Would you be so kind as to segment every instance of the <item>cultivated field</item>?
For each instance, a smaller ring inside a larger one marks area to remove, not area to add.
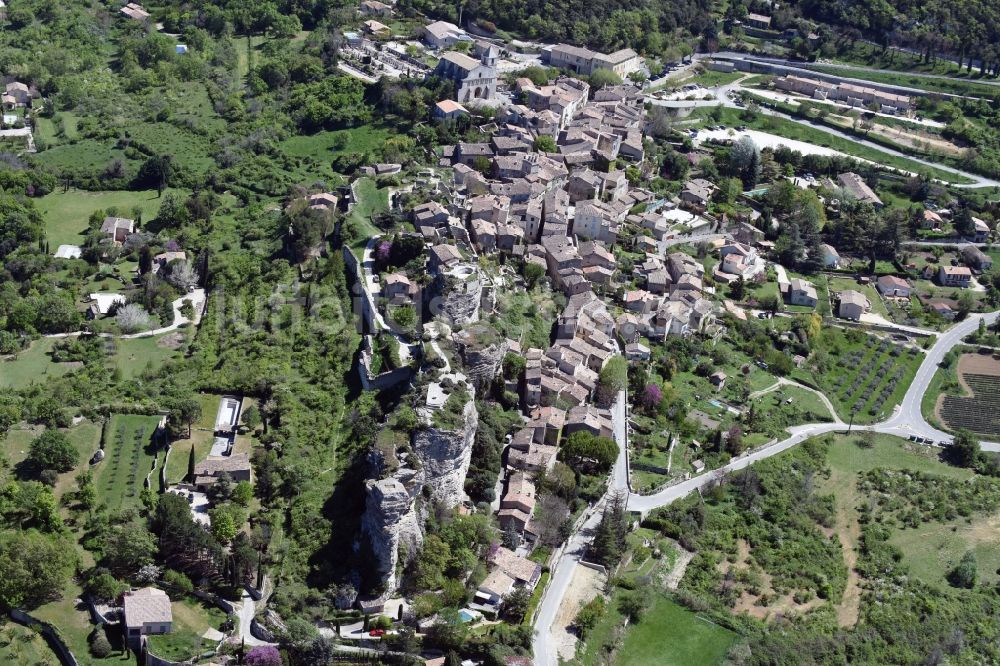
[[[845,333],[839,329],[831,328],[823,331],[815,350],[825,353],[830,360],[831,368],[825,372],[816,372],[812,369],[795,371],[792,377],[806,383],[816,383],[835,405],[842,419],[848,420],[853,411],[855,423],[871,423],[885,417],[902,398],[923,356],[919,350],[894,343],[890,340],[857,332]]]
[[[935,412],[940,421],[952,429],[964,428],[981,435],[992,436],[1000,436],[1000,361],[997,357],[980,354],[964,354],[958,361],[957,374],[965,395],[961,396],[944,395],[939,399]]]
[[[153,436],[160,418],[156,416],[132,415],[116,415],[112,416],[105,445],[105,459],[94,468],[95,484],[99,498],[112,511],[129,506],[137,506],[140,502],[139,496],[148,473],[152,470],[157,451]],[[156,473],[151,476],[150,487],[155,491],[158,487]]]

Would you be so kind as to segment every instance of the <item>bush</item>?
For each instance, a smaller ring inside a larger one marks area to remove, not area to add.
[[[185,593],[190,593],[194,590],[194,586],[189,577],[182,573],[174,570],[168,570],[164,572],[163,577],[164,582],[174,586]]]
[[[112,646],[106,637],[102,627],[98,627],[91,634],[89,638],[89,645],[90,653],[96,658],[102,659],[108,657],[112,652]]]

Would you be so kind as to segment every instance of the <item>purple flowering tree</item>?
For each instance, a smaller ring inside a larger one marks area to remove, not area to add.
[[[258,646],[251,649],[247,654],[244,663],[248,666],[282,666],[282,659],[279,650],[273,646]]]
[[[380,264],[387,264],[391,255],[392,245],[391,241],[387,241],[382,241],[377,244],[375,253],[376,259]]]
[[[640,404],[648,410],[654,410],[661,404],[663,397],[662,389],[657,385],[653,383],[649,383],[644,389],[640,397]]]

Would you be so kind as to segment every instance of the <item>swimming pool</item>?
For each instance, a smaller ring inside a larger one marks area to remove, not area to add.
[[[478,616],[471,611],[466,609],[462,609],[458,611],[458,615],[460,619],[463,623],[468,623],[476,620]]]

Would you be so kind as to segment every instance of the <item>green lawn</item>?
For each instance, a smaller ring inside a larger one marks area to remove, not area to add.
[[[616,663],[632,666],[694,666],[722,664],[729,649],[737,639],[737,634],[682,607],[664,595],[658,594],[653,596],[653,603],[640,622],[629,627]]]
[[[31,628],[16,623],[8,619],[4,619],[0,625],[0,663],[37,666],[58,666],[60,662],[55,653],[51,650],[43,637]]]
[[[349,218],[357,234],[351,246],[356,249],[363,248],[369,238],[380,233],[379,229],[374,226],[371,221],[371,215],[388,209],[388,191],[384,189],[379,189],[375,181],[367,177],[363,177],[356,182],[355,189],[358,199],[353,208]]]
[[[294,157],[308,157],[327,162],[336,154],[354,152],[366,154],[376,152],[385,140],[393,134],[392,128],[364,125],[356,128],[321,132],[310,135],[296,135],[282,142],[280,146],[287,155]]]
[[[120,664],[134,660],[125,655],[125,660],[120,652],[114,653],[106,659],[96,659],[89,654],[88,637],[95,627],[90,622],[90,615],[83,603],[77,604],[76,601],[82,593],[82,589],[71,581],[64,591],[61,599],[44,605],[32,611],[32,615],[55,626],[64,641],[82,666]]]
[[[173,626],[170,634],[149,636],[149,651],[158,656],[175,661],[188,659],[215,645],[215,641],[203,639],[202,635],[209,629],[218,629],[226,618],[226,614],[216,606],[193,599],[184,598],[172,601]]]
[[[25,350],[20,352],[11,360],[0,361],[0,387],[18,389],[28,386],[33,383],[43,383],[48,377],[61,376],[80,365],[76,363],[53,363],[49,355],[57,339],[51,338],[42,338],[35,341]]]
[[[139,495],[147,475],[152,468],[155,454],[153,434],[160,419],[158,416],[126,415],[117,414],[112,416],[108,432],[104,460],[94,467],[94,480],[100,502],[106,504],[111,511],[140,504]],[[159,488],[155,471],[151,477],[150,486],[154,491]]]
[[[114,365],[120,369],[125,377],[130,378],[138,376],[148,367],[157,368],[165,361],[174,356],[178,351],[165,344],[164,337],[175,335],[176,331],[155,337],[147,337],[128,339],[115,339],[117,350],[113,358]],[[183,333],[188,329],[178,329]]]
[[[213,432],[202,430],[193,430],[191,439],[182,439],[172,442],[170,448],[171,449],[167,464],[167,483],[174,484],[182,482],[187,474],[191,446],[194,445],[196,463],[204,460],[210,452],[214,438]]]
[[[851,278],[830,277],[828,281],[828,287],[830,292],[834,294],[847,290],[852,290],[860,292],[867,297],[871,305],[871,312],[882,316],[888,318],[888,312],[879,295],[876,291],[873,286],[860,284],[855,280]]]
[[[132,209],[137,206],[142,210],[142,221],[148,221],[155,218],[162,200],[154,190],[140,191],[114,191],[92,192],[71,189],[66,192],[58,191],[34,200],[45,221],[46,237],[54,253],[59,244],[81,244],[88,229],[88,217],[96,210],[105,210],[111,207],[117,208],[120,216],[132,218],[133,214]],[[182,190],[171,189],[166,191],[182,195],[187,194]]]
[[[736,71],[732,72],[724,72],[711,70],[707,70],[695,76],[678,81],[679,83],[690,84],[694,83],[708,88],[712,88],[728,84],[734,82],[744,75],[743,72]]]
[[[880,468],[926,472],[961,480],[972,478],[973,473],[967,469],[955,467],[941,463],[938,459],[938,449],[926,447],[895,436],[879,434],[875,436],[873,448],[868,449],[858,446],[859,434],[834,434],[834,443],[831,447],[827,459],[832,470],[843,473],[848,478],[855,479],[858,473]],[[843,486],[828,488],[833,492],[843,489]]]

